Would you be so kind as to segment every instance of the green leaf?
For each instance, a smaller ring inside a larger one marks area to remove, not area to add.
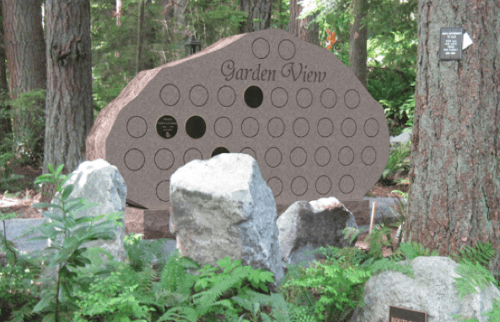
[[[77,226],[75,219],[71,215],[69,216],[65,216],[62,220],[62,221],[66,228],[72,229]]]
[[[64,266],[60,269],[59,274],[60,278],[67,281],[64,282],[68,282],[68,280],[72,280],[72,279],[77,277],[78,275],[74,272],[69,271],[67,267],[68,266]],[[66,283],[61,283],[61,285],[64,285],[68,283]]]
[[[53,165],[50,163],[49,162],[48,168],[51,173],[54,173]]]
[[[51,290],[41,299],[33,309],[33,312],[36,313],[41,312],[44,308],[48,307],[51,303],[56,294],[57,293],[53,290]]]
[[[45,315],[42,321],[43,322],[53,322],[57,321],[55,319],[55,315],[54,313],[50,313],[46,315]]]
[[[61,199],[65,201],[69,196],[73,190],[75,185],[71,184],[67,186],[63,189],[63,190]]]
[[[57,184],[57,182],[53,178],[51,174],[44,174],[36,178],[34,183],[36,184],[43,183],[52,183]]]
[[[45,212],[43,215],[48,218],[54,220],[61,222],[62,222],[62,216],[60,215],[54,214],[56,213]]]
[[[76,237],[70,236],[66,238],[65,238],[63,242],[63,246],[64,248],[73,249],[78,248],[76,247],[80,246],[80,242]]]
[[[57,177],[58,177],[64,167],[64,164],[60,164],[57,168],[55,173],[54,176]]]
[[[42,234],[46,236],[46,238],[55,239],[56,235],[57,237],[57,232],[53,226],[46,223],[39,226],[38,229]]]
[[[85,198],[73,198],[75,199],[71,199],[65,203],[64,212],[69,213],[67,212],[74,213],[80,212],[86,209],[92,208],[98,205],[98,203],[90,203],[85,200]]]
[[[61,182],[60,186],[64,186],[64,185],[67,181],[68,180],[71,178],[74,173],[72,173],[74,172],[70,173],[67,175],[63,175],[59,177],[62,178],[62,182]]]

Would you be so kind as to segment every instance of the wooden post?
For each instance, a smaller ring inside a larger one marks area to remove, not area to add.
[[[376,202],[373,202],[373,206],[371,218],[369,232],[369,234],[371,234],[372,228],[374,224],[375,217],[377,205]]]

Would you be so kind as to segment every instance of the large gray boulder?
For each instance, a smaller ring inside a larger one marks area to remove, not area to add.
[[[171,202],[170,223],[170,232],[176,233],[178,250],[181,256],[187,256],[204,265],[208,264],[217,268],[216,261],[228,256],[233,260],[242,260],[241,266],[251,266],[255,269],[264,269],[274,273],[275,282],[271,287],[275,289],[283,275],[278,235],[276,203],[271,190],[263,179],[257,163],[250,155],[238,153],[222,153],[208,160],[193,160],[175,171],[170,178],[170,198]]]
[[[354,247],[357,237],[350,244],[349,239],[345,239],[342,231],[349,227],[358,230],[355,218],[351,212],[345,208],[345,206],[334,197],[322,198],[311,202],[303,201],[298,201],[292,204],[277,220],[277,224],[279,231],[279,243],[281,251],[281,260],[286,263],[296,265],[305,260],[309,262],[302,266],[307,268],[313,260],[325,259],[325,256],[318,254],[307,255],[306,253],[317,248],[332,246],[340,248],[349,247]]]
[[[90,216],[106,215],[117,212],[121,212],[123,226],[114,228],[115,236],[114,240],[96,240],[81,245],[86,248],[99,247],[106,250],[112,255],[114,260],[125,262],[127,255],[124,246],[125,229],[124,216],[127,188],[124,180],[115,166],[111,165],[105,160],[101,159],[92,161],[86,161],[81,163],[76,170],[73,171],[71,178],[62,186],[65,187],[70,184],[74,185],[73,190],[68,199],[77,198],[84,198],[90,203],[97,203],[97,206],[75,213],[75,218],[79,218],[85,215]],[[53,204],[61,205],[60,199],[61,195],[58,191],[50,202]],[[60,244],[62,240],[62,235],[59,235],[55,242],[49,239],[48,243],[50,247],[54,242]],[[49,208],[49,212],[53,212],[62,215],[61,209]],[[103,222],[107,218],[103,218],[95,223]]]
[[[385,322],[389,320],[389,306],[395,306],[427,313],[427,322],[457,322],[451,315],[461,315],[470,319],[476,318],[481,322],[488,322],[488,317],[481,314],[492,309],[493,299],[500,299],[500,292],[492,283],[482,291],[476,286],[477,293],[468,295],[460,301],[458,289],[454,284],[455,278],[461,276],[454,271],[459,264],[447,257],[433,256],[427,257],[421,256],[410,261],[406,260],[399,262],[403,265],[408,263],[412,266],[414,273],[414,279],[402,273],[394,271],[385,271],[371,277],[365,285],[363,298],[365,303],[364,307],[355,310],[350,322]]]

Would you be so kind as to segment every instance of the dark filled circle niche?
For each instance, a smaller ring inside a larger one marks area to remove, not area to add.
[[[252,108],[256,108],[260,106],[262,104],[263,100],[263,93],[261,89],[257,86],[250,86],[245,90],[244,95],[244,100],[247,105]]]
[[[203,118],[199,116],[191,116],[186,123],[186,133],[192,138],[197,139],[202,137],[206,132],[206,124]]]
[[[214,149],[211,155],[211,157],[213,157],[220,154],[225,153],[230,153],[230,152],[227,148],[223,147],[216,147],[218,148]]]

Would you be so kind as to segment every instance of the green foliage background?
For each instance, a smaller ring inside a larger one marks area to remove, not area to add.
[[[386,115],[392,125],[412,126],[416,69],[417,41],[417,0],[412,0],[395,6],[392,0],[375,0],[370,2],[366,23],[368,27],[368,60],[369,72],[367,88],[371,95],[384,106]],[[195,0],[189,2],[184,13],[184,23],[180,24],[164,17],[163,1],[152,1],[145,6],[144,29],[143,67],[153,68],[184,57],[184,43],[192,32],[205,48],[222,38],[237,34],[240,22],[248,15],[239,11],[239,2],[224,0]],[[91,0],[92,27],[93,94],[96,105],[95,115],[114,99],[135,76],[137,37],[137,21],[139,4],[137,0],[123,0],[122,5],[121,27],[116,26],[116,19],[110,12],[115,9],[116,4],[115,0]],[[354,20],[352,13],[351,1],[343,0],[317,0],[303,10],[300,18],[310,15],[314,16],[313,22],[318,24],[320,39],[323,43],[327,37],[326,28],[336,33],[337,41],[332,50],[342,62],[348,66],[350,25]],[[283,0],[281,16],[278,10],[278,3],[273,3],[271,28],[282,28],[288,31],[289,15],[289,1]]]

